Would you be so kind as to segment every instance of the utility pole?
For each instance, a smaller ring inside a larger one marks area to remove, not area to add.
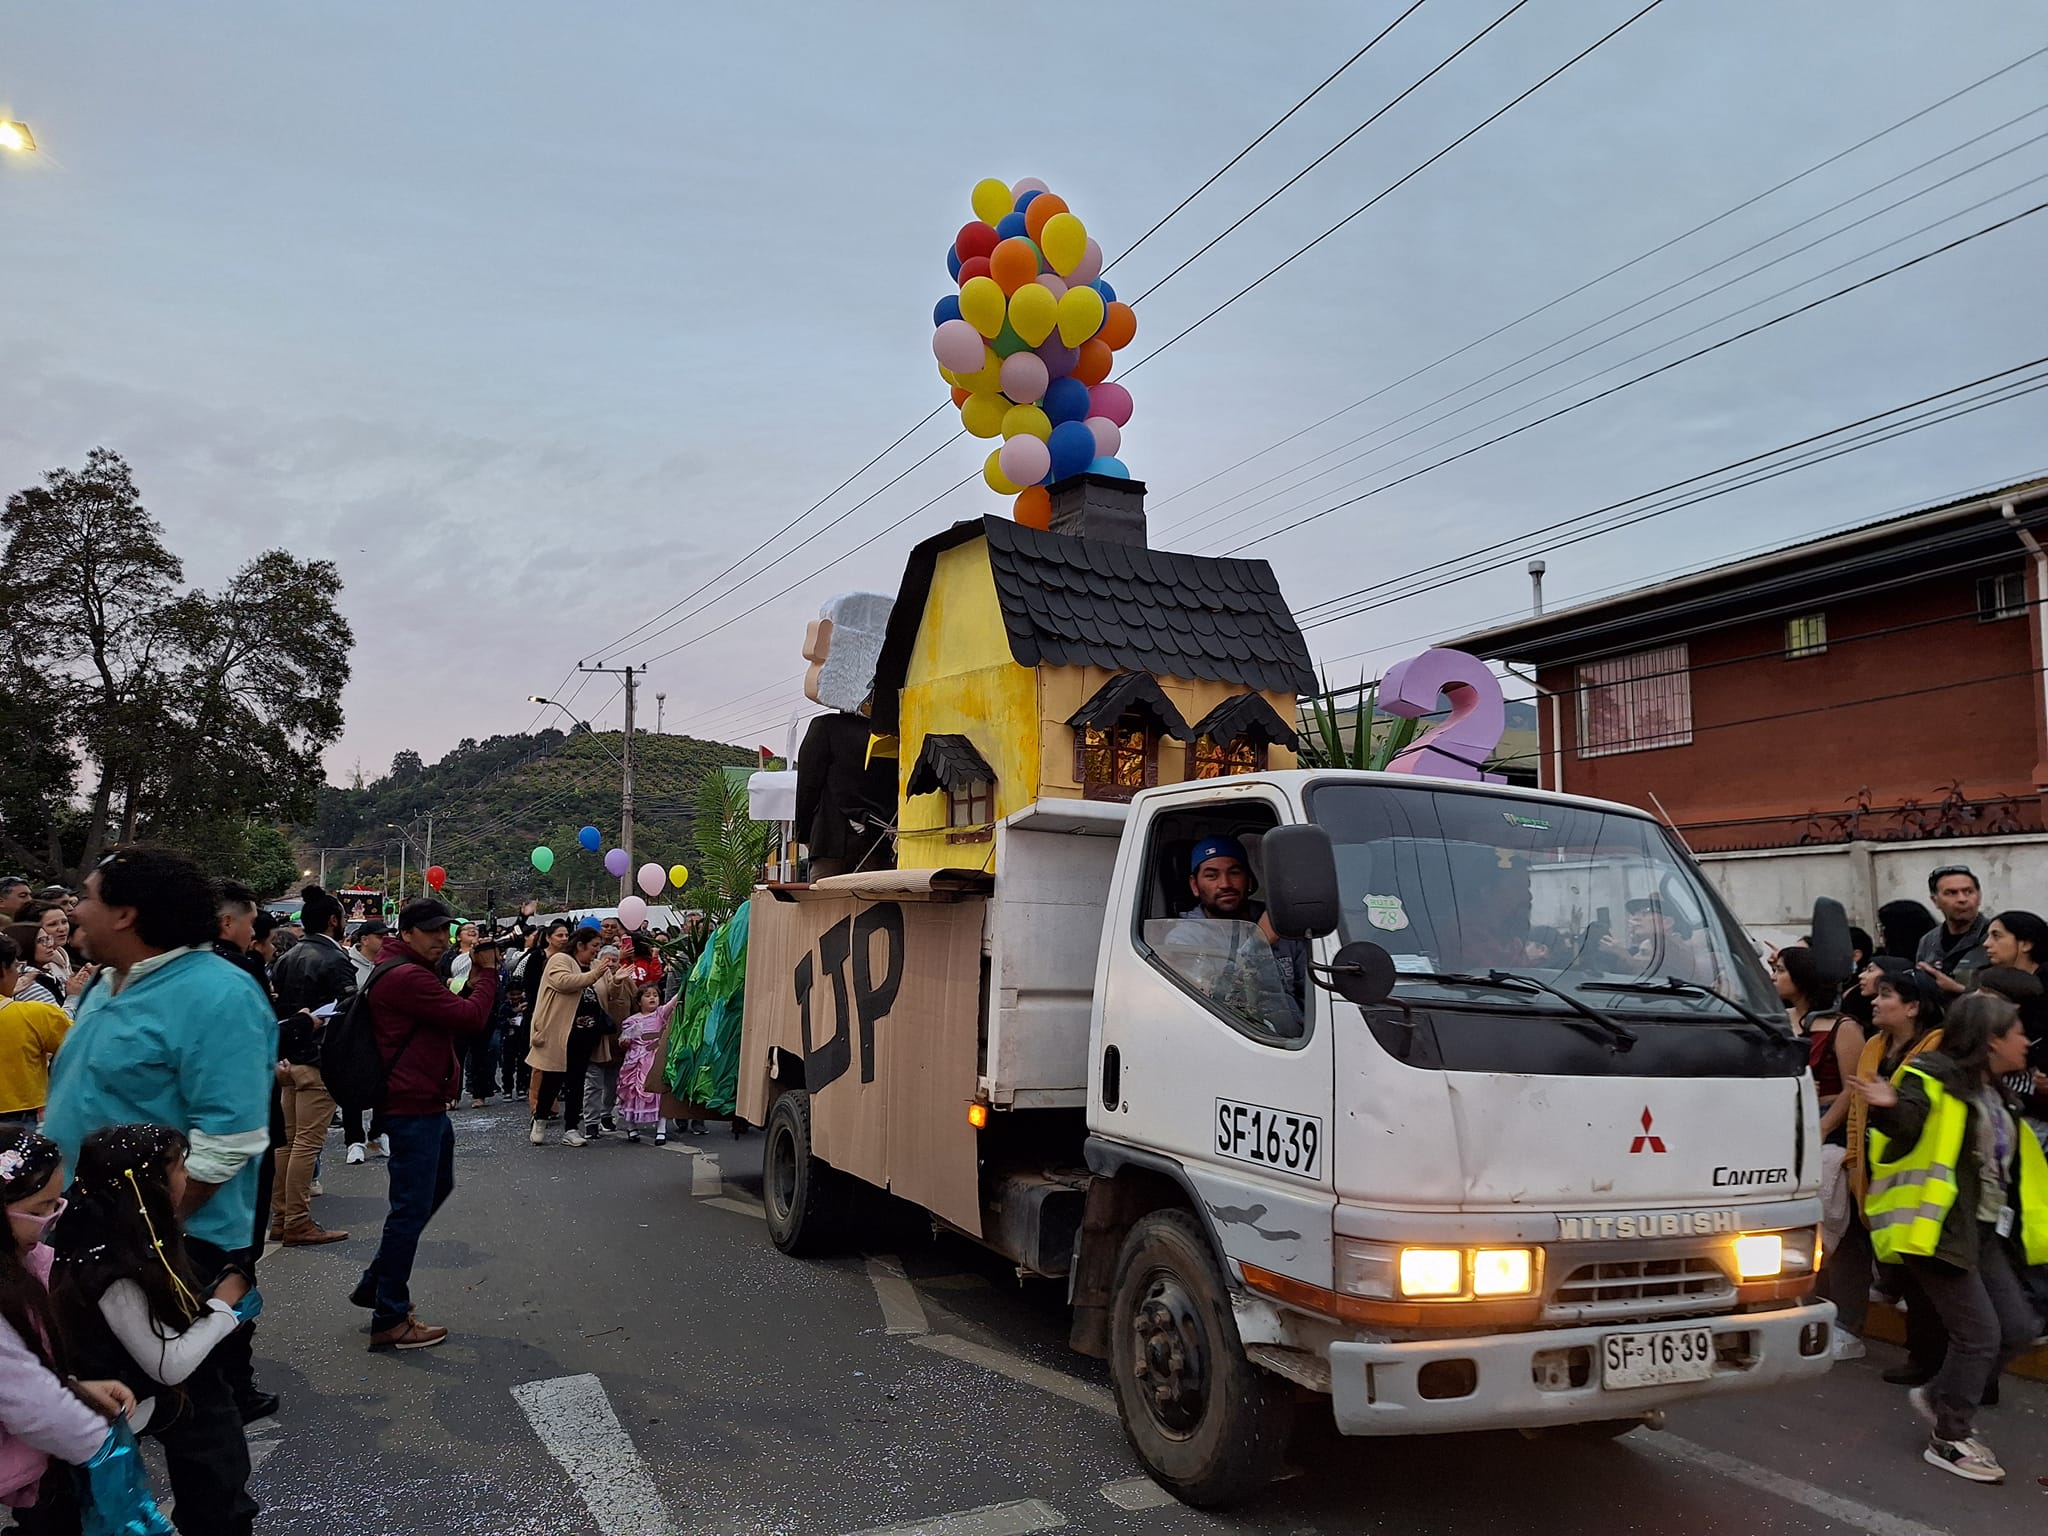
[[[657,735],[665,734],[665,692],[657,692]]]
[[[427,823],[422,872],[422,898],[432,895],[425,870],[432,865],[432,851],[434,812],[430,810],[427,814]]]
[[[633,875],[633,831],[634,797],[633,756],[637,679],[646,670],[629,665],[623,668],[595,667],[579,664],[579,672],[622,676],[624,683],[624,736],[620,760],[622,777],[620,847],[627,856],[626,872],[619,877],[619,895],[623,897],[631,892]]]

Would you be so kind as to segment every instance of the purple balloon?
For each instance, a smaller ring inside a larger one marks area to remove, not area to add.
[[[630,864],[629,856],[623,849],[613,848],[605,854],[604,865],[608,873],[615,877],[622,877],[626,874]]]
[[[1005,442],[999,452],[999,464],[1003,474],[1018,486],[1030,486],[1042,479],[1051,467],[1051,454],[1046,442],[1028,434],[1021,434]]]
[[[1090,285],[1099,278],[1103,264],[1103,253],[1099,245],[1092,237],[1085,242],[1083,256],[1072,272],[1066,274],[1069,287]]]
[[[1050,378],[1063,378],[1070,374],[1079,361],[1079,350],[1062,345],[1056,332],[1035,350],[1035,355],[1045,364]]]
[[[1001,391],[1011,400],[1020,404],[1036,403],[1045,393],[1049,379],[1049,371],[1044,361],[1032,351],[1019,351],[1003,360],[1000,370]]]

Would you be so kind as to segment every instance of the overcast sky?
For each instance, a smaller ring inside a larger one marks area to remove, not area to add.
[[[604,650],[813,504],[945,397],[929,353],[932,302],[949,288],[942,257],[981,176],[1045,178],[1114,257],[1398,13],[1394,0],[1272,4],[799,5],[410,3],[129,5],[68,0],[0,12],[0,114],[31,123],[43,153],[0,166],[0,487],[15,488],[103,443],[124,453],[194,581],[210,584],[265,546],[336,559],[359,642],[333,774],[522,727],[579,658],[653,662],[670,728],[779,747],[797,692],[803,622],[835,590],[895,589],[908,547],[957,518],[1007,508],[977,482],[881,533],[976,467],[987,445],[960,440],[796,553],[661,635]],[[1137,407],[1122,457],[1149,486],[1156,545],[1220,551],[2048,198],[2048,110],[2044,56],[1220,479],[1208,477],[2048,43],[2048,15],[2007,0],[1671,0],[1128,379]],[[2048,353],[2046,213],[1258,545],[1297,609]],[[1140,330],[1117,375],[1638,9],[1644,0],[1529,0],[1514,17],[1139,306]],[[1548,555],[1553,604],[2048,467],[2047,392]],[[1126,298],[1147,288],[1514,2],[1431,0],[1109,276]],[[1521,562],[1308,632],[1341,679],[1526,606]],[[669,616],[686,615],[945,441],[951,410],[737,573]],[[1446,394],[1947,150],[1957,152],[1438,406]],[[1437,415],[1735,276],[1735,284],[1410,436]],[[617,726],[609,682],[576,701]]]

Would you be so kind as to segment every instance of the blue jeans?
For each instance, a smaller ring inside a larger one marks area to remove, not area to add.
[[[409,1280],[420,1239],[429,1222],[454,1189],[454,1137],[446,1112],[426,1115],[386,1115],[385,1128],[390,1139],[388,1208],[378,1252],[363,1276],[363,1284],[374,1288],[373,1332],[399,1327],[410,1314]]]

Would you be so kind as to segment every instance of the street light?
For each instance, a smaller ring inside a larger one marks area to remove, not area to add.
[[[619,757],[611,753],[587,722],[579,720],[562,704],[549,698],[537,695],[528,695],[528,701],[558,710],[570,720],[571,726],[568,735],[573,736],[580,730],[587,735],[604,755],[616,765],[623,767]]]
[[[34,136],[26,124],[16,121],[0,121],[0,150],[17,153],[33,152],[37,148]]]

